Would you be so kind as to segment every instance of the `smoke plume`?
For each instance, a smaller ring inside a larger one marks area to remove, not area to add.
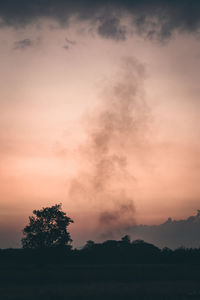
[[[85,159],[84,170],[72,181],[69,193],[70,198],[80,203],[86,201],[90,203],[90,207],[95,209],[97,213],[97,231],[102,236],[116,236],[122,234],[125,229],[135,224],[134,189],[136,178],[134,168],[139,162],[141,153],[145,151],[146,143],[145,135],[148,127],[149,113],[148,108],[145,102],[143,92],[143,82],[146,75],[144,66],[134,59],[126,58],[123,62],[123,68],[116,80],[110,82],[109,87],[104,92],[104,98],[98,108],[92,115],[88,117],[88,134],[86,144],[80,148],[81,157]]]

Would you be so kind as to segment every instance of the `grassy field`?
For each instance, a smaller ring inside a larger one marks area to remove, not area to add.
[[[57,265],[33,266],[2,265],[0,269],[0,299],[3,300],[32,300],[87,299],[134,299],[138,300],[149,299],[200,299],[200,266],[196,265],[128,265],[78,266]]]

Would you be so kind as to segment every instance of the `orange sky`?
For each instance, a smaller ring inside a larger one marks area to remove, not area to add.
[[[199,41],[195,37],[185,34],[176,34],[166,43],[144,39],[135,34],[124,41],[116,41],[104,39],[96,34],[81,30],[77,24],[68,28],[51,30],[46,22],[40,30],[35,26],[19,29],[4,28],[0,30],[1,43],[0,48],[1,65],[0,76],[1,95],[0,100],[1,113],[0,126],[0,218],[1,238],[0,247],[19,246],[22,229],[33,209],[62,202],[64,209],[75,222],[70,229],[72,237],[77,245],[89,239],[98,239],[103,231],[110,232],[110,227],[119,230],[115,223],[102,228],[98,217],[106,211],[117,213],[118,208],[124,203],[133,203],[133,217],[125,213],[119,221],[119,225],[125,226],[137,223],[158,224],[170,216],[176,219],[188,216],[200,208],[200,164],[199,155],[200,145],[199,138],[200,134],[199,115],[200,109],[199,94],[200,62]],[[22,49],[16,47],[16,42],[30,37],[32,44]],[[97,189],[94,181],[101,172],[101,190]],[[112,134],[108,133],[108,126],[114,126]],[[104,118],[114,117],[114,123]],[[106,178],[106,182],[102,184],[102,178]],[[130,117],[126,125],[126,116]],[[106,166],[98,166],[103,162]],[[102,142],[103,137],[108,140]]]

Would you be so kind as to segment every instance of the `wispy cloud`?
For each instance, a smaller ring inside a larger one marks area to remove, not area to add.
[[[78,43],[74,40],[71,40],[67,38],[65,38],[65,45],[62,47],[66,50],[68,50],[72,47]]]
[[[14,50],[24,50],[33,46],[33,44],[34,44],[32,40],[28,38],[25,38],[25,39],[17,41],[14,43]]]

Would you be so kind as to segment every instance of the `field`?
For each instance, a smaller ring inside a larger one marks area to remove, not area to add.
[[[87,299],[134,299],[138,300],[149,299],[180,299],[200,299],[200,266],[196,265],[103,265],[99,266],[95,265],[90,266],[78,265],[71,266],[63,265],[26,265],[22,266],[16,265],[1,265],[0,272],[0,300],[32,300]]]

